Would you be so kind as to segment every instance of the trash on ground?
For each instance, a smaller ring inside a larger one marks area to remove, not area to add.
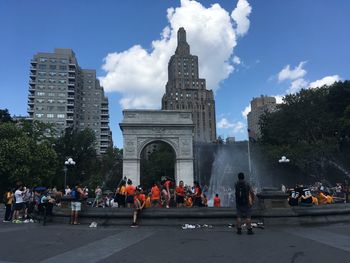
[[[183,224],[182,227],[183,230],[192,229],[208,228],[213,228],[213,226],[212,225],[204,224],[203,225],[197,224]]]
[[[88,226],[91,228],[97,228],[97,222],[93,222]]]
[[[257,228],[264,229],[264,225],[263,222],[252,222],[251,224],[252,228]],[[236,226],[233,224],[228,224],[228,228],[233,228]],[[246,224],[244,224],[246,223],[242,224],[242,228],[244,229],[246,228]]]

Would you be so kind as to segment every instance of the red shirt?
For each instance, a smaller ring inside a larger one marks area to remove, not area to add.
[[[221,201],[219,197],[214,197],[214,207],[220,207],[221,205]]]
[[[135,189],[137,188],[133,185],[127,185],[125,190],[128,196],[129,195],[134,195],[135,193]]]
[[[159,200],[160,198],[160,190],[158,186],[153,186],[151,189],[151,200]]]
[[[142,205],[143,201],[144,203],[146,199],[145,194],[139,194],[134,196],[134,201],[136,201],[138,199]]]
[[[176,187],[176,191],[175,189],[177,195],[180,196],[185,196],[185,191],[184,187],[181,187],[180,186]]]
[[[202,192],[200,187],[196,187],[195,190],[194,196],[195,195],[197,197],[201,197]]]

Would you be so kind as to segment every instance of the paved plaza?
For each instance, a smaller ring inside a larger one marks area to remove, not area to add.
[[[181,226],[175,227],[156,227],[144,226],[134,229],[127,227],[104,227],[90,228],[86,225],[70,226],[71,225],[50,224],[43,226],[39,224],[24,224],[0,223],[0,263],[19,262],[45,262],[49,263],[58,262],[82,262],[86,263],[99,262],[153,262],[245,262],[299,262],[341,262],[350,257],[350,224],[340,224],[328,226],[302,227],[274,227],[263,229],[255,229],[255,235],[249,236],[245,234],[238,236],[233,229],[225,226],[215,226],[211,229],[202,229],[182,230]]]

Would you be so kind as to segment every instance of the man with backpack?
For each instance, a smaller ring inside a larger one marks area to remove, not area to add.
[[[75,225],[79,225],[78,220],[79,211],[81,211],[81,201],[82,201],[84,197],[84,193],[82,188],[80,184],[77,184],[77,185],[71,193],[72,198],[71,207],[71,224]]]
[[[250,185],[244,180],[244,175],[241,171],[239,174],[238,172],[238,180],[235,185],[236,208],[237,214],[237,234],[241,235],[242,234],[242,230],[241,225],[242,227],[241,217],[246,218],[245,222],[247,227],[247,232],[248,236],[253,234],[251,223],[251,215],[252,207],[254,200],[254,194],[252,190]]]

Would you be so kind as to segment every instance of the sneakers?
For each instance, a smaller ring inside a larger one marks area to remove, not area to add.
[[[240,235],[242,234],[242,229],[241,228],[237,228],[237,234]]]
[[[251,228],[247,230],[247,234],[249,235],[253,235],[254,233],[252,229],[253,228]]]
[[[19,224],[23,222],[20,220],[13,220],[12,223]]]
[[[133,224],[129,227],[133,228],[137,228],[138,226],[139,225],[135,223],[131,223]]]
[[[7,220],[3,220],[3,223],[7,223],[12,221]]]

